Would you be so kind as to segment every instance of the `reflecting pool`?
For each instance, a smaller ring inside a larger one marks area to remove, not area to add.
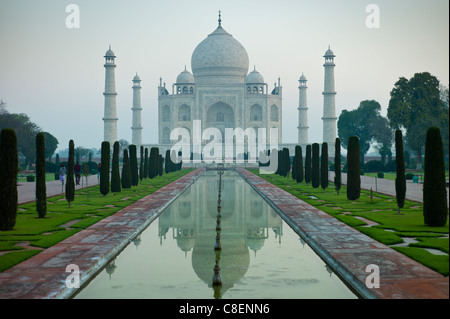
[[[222,176],[220,217],[218,214],[219,175],[217,171],[207,171],[177,199],[145,230],[73,298],[162,298],[166,299],[229,298],[287,299],[292,298],[358,298],[325,264],[315,253],[247,183],[235,171],[225,171]],[[213,278],[217,259],[216,273],[221,280],[221,285],[213,285]],[[221,250],[215,250],[216,241],[220,242]],[[218,220],[221,230],[217,231]]]

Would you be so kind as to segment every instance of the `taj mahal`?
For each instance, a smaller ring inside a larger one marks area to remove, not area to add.
[[[170,134],[176,129],[182,129],[190,136],[196,135],[194,124],[201,123],[201,130],[216,128],[225,137],[225,129],[252,128],[256,133],[260,129],[268,130],[263,142],[258,140],[260,135],[256,135],[256,143],[267,143],[269,149],[269,130],[276,129],[278,133],[276,138],[278,149],[289,148],[292,155],[297,144],[304,149],[309,142],[308,133],[307,77],[302,73],[299,79],[298,128],[298,142],[291,144],[282,144],[282,97],[283,93],[280,78],[274,83],[274,87],[270,89],[262,74],[254,67],[249,70],[249,58],[244,46],[222,27],[221,15],[219,11],[218,27],[198,44],[191,56],[191,65],[192,73],[185,68],[178,76],[175,83],[169,89],[160,77],[158,90],[158,117],[158,144],[151,145],[143,143],[142,136],[143,129],[141,115],[141,80],[137,73],[132,80],[133,99],[132,114],[132,144],[149,148],[158,146],[162,154],[182,139]],[[334,156],[337,118],[335,113],[334,54],[329,47],[324,55],[323,126],[323,142],[327,142],[329,156]],[[110,46],[105,55],[105,70],[104,141],[108,141],[112,144],[117,140],[117,127],[115,79],[115,55]],[[192,141],[188,141],[190,152],[195,152]],[[203,146],[206,142],[203,137],[198,136]]]

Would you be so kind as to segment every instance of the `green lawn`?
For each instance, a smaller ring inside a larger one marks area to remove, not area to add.
[[[382,243],[389,245],[400,244],[404,242],[403,237],[413,237],[419,242],[410,244],[406,247],[393,247],[393,248],[444,275],[449,276],[449,255],[433,255],[423,248],[432,248],[448,253],[449,249],[449,228],[448,219],[445,227],[431,227],[424,224],[422,204],[416,202],[406,201],[404,207],[398,216],[396,201],[394,197],[373,192],[362,190],[360,199],[353,201],[349,201],[346,196],[346,185],[342,187],[338,196],[332,182],[326,190],[319,188],[315,189],[310,185],[303,183],[298,184],[290,178],[285,178],[278,175],[260,175],[258,170],[250,170],[255,174],[261,177],[319,209],[331,215],[352,227]],[[366,223],[356,217],[362,217],[380,224],[372,227],[363,227]]]
[[[0,272],[5,270],[40,252],[40,249],[26,249],[16,245],[20,243],[28,243],[31,247],[42,248],[48,248],[83,229],[93,224],[144,197],[186,174],[192,171],[192,169],[184,169],[151,179],[143,180],[141,184],[130,189],[123,189],[118,193],[110,193],[105,196],[100,195],[99,185],[76,191],[75,199],[70,208],[63,195],[56,196],[48,198],[47,213],[46,217],[42,219],[38,218],[34,202],[19,206],[15,228],[12,231],[0,231]],[[68,229],[60,226],[72,221],[78,221]]]

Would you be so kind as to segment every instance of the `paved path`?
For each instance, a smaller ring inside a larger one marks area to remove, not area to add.
[[[374,193],[375,191],[381,193],[394,196],[396,195],[395,188],[395,182],[394,180],[378,178],[365,176],[361,176],[361,188],[367,190],[373,189]],[[407,181],[406,186],[406,199],[413,201],[419,202],[423,203],[423,184],[416,183],[412,183],[412,181]],[[342,184],[347,184],[347,174],[342,172]],[[334,172],[329,171],[329,180],[332,181],[334,180]],[[449,201],[449,189],[447,186],[447,201]]]
[[[449,279],[385,245],[378,242],[341,222],[335,218],[306,203],[295,196],[279,188],[267,181],[243,169],[238,169],[241,175],[283,218],[323,259],[360,294],[366,298],[397,299],[426,299],[449,298]],[[372,271],[366,272],[367,265],[378,265],[380,272],[380,288],[367,289],[365,283],[368,276]]]
[[[21,204],[29,202],[35,201],[35,197],[36,183],[34,182],[20,182],[17,187],[18,191],[18,203]],[[63,188],[60,180],[50,181],[46,182],[47,197],[49,197],[65,193],[65,184]],[[86,184],[86,178],[82,177],[82,183],[80,180],[80,185],[76,185],[75,188],[77,190],[87,186],[93,186],[99,184],[99,179],[98,181],[97,175],[90,175]]]

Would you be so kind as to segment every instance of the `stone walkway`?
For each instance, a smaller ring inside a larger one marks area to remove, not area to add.
[[[23,204],[29,202],[35,201],[36,182],[19,182],[17,187],[18,191],[18,203]],[[63,188],[62,184],[59,180],[55,180],[46,182],[46,189],[47,197],[49,197],[65,193],[65,184]],[[77,190],[86,187],[94,186],[99,184],[99,181],[97,175],[89,175],[86,183],[86,178],[83,177],[80,185],[76,185],[75,188]]]
[[[380,193],[390,195],[396,197],[395,186],[395,180],[376,178],[362,175],[361,178],[361,188],[367,190],[371,189]],[[423,203],[423,184],[416,183],[412,183],[412,181],[407,181],[406,186],[406,199],[413,201],[419,202]],[[342,184],[347,184],[347,174],[342,172]],[[329,180],[334,182],[334,172],[330,171],[329,174]],[[447,201],[449,201],[449,189],[447,186]]]
[[[381,243],[376,241],[352,228],[265,180],[243,169],[237,170],[247,181],[285,220],[326,262],[360,294],[366,298],[397,299],[408,299],[412,298],[423,299],[449,298],[449,279]],[[380,273],[380,287],[370,289],[366,287],[366,280],[371,272],[366,272],[367,265],[378,265]]]
[[[67,265],[78,265],[81,277],[80,286],[98,271],[115,255],[119,252],[136,236],[161,214],[168,205],[173,201],[192,183],[202,174],[204,170],[198,169],[165,186],[125,208],[82,231],[43,251],[29,259],[5,271],[0,274],[0,299],[36,299],[65,298],[69,297],[75,292],[75,288],[66,288],[66,279],[72,272],[66,272]]]

